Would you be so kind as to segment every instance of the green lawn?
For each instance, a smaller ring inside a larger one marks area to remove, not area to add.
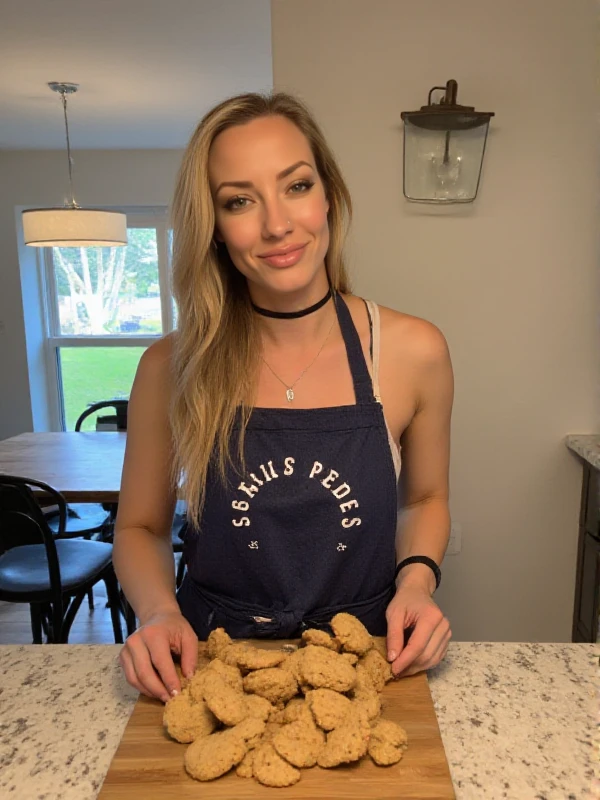
[[[128,399],[139,360],[145,347],[69,347],[60,349],[66,430],[73,430],[78,416],[92,403],[115,398]],[[95,417],[91,416],[83,423],[83,430],[93,430],[95,426]]]

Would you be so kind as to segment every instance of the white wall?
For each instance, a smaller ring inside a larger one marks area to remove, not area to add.
[[[456,380],[451,469],[451,515],[463,525],[463,552],[446,558],[438,600],[449,615],[456,639],[568,641],[571,631],[581,467],[562,444],[568,432],[591,432],[599,430],[598,263],[598,126],[596,120],[596,9],[593,0],[454,0],[273,0],[274,88],[295,91],[310,104],[338,156],[355,202],[355,221],[349,250],[357,293],[436,323],[445,333],[451,350]],[[409,204],[402,197],[402,128],[399,113],[425,104],[429,88],[457,78],[460,102],[494,112],[479,198],[474,205],[442,209]]]
[[[36,249],[27,247],[17,240],[20,207],[61,205],[67,188],[67,172],[66,155],[61,151],[0,151],[0,377],[0,439],[26,431],[48,429],[48,421],[45,412],[49,401],[40,391],[30,392],[30,373],[35,381],[44,368],[36,316],[40,314],[37,290]],[[76,200],[83,206],[167,206],[170,202],[174,183],[182,152],[174,150],[114,151],[74,151]]]

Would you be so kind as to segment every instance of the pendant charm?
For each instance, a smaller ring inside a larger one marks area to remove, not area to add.
[[[289,388],[288,388],[286,392],[287,400],[291,403],[294,399],[294,394],[293,389]]]

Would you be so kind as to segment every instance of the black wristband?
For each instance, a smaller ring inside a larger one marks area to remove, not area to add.
[[[396,579],[401,569],[406,566],[413,563],[422,563],[431,568],[434,573],[436,581],[436,585],[435,589],[437,590],[441,582],[441,570],[434,560],[426,556],[421,556],[417,555],[406,558],[397,565],[395,571],[395,579]]]

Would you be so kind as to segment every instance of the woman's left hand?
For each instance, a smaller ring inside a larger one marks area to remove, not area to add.
[[[387,641],[388,660],[396,677],[405,677],[434,667],[444,658],[452,634],[449,622],[438,607],[425,587],[413,584],[403,586],[401,582],[386,611],[386,617],[388,626]],[[404,632],[406,628],[414,628],[408,642],[404,646]]]

